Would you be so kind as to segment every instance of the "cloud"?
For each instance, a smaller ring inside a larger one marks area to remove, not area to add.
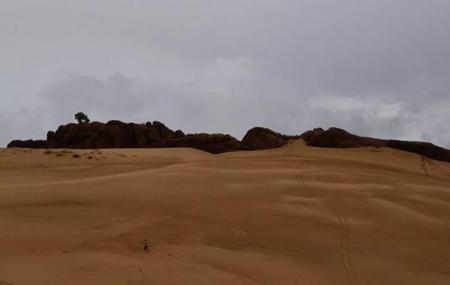
[[[285,133],[298,134],[309,128],[336,126],[364,135],[432,141],[450,147],[450,126],[444,122],[450,121],[450,38],[446,35],[450,29],[450,2],[442,0],[424,2],[417,0],[379,0],[357,1],[307,0],[275,2],[266,0],[222,1],[113,1],[79,1],[68,3],[50,0],[36,1],[5,1],[0,4],[0,70],[1,122],[0,146],[15,138],[43,137],[48,129],[73,120],[74,112],[84,111],[97,120],[119,119],[129,121],[161,120],[171,127],[193,132],[227,132],[240,138],[247,129],[256,125],[266,126]]]
[[[347,112],[360,110],[364,109],[365,105],[361,99],[357,98],[341,96],[334,94],[323,94],[325,95],[320,95],[308,98],[308,105],[312,108],[323,109],[332,112]]]

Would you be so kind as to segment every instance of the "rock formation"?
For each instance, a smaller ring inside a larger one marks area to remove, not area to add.
[[[126,123],[115,120],[105,123],[95,122],[91,123],[69,124],[61,126],[54,132],[52,131],[47,132],[47,141],[38,141],[28,140],[24,141],[14,140],[7,147],[48,148],[76,148],[81,149],[104,148],[131,148],[164,147],[192,147],[212,153],[218,153],[236,150],[247,149],[241,142],[229,135],[217,134],[191,134],[185,135],[181,130],[173,131],[160,122],[156,121],[143,124]]]
[[[287,136],[273,131],[267,128],[259,127],[254,127],[247,132],[242,141],[242,142],[248,149],[253,150],[258,150],[276,148],[280,147],[286,144],[290,139],[297,139],[301,137],[297,136]]]
[[[361,147],[365,147],[369,146],[374,147],[388,147],[414,153],[437,160],[450,162],[450,150],[440,147],[430,143],[409,141],[390,140],[386,140],[374,138],[357,136],[339,128],[330,128],[327,130],[320,129],[309,130],[301,135],[301,136],[307,145],[319,147],[342,148]]]
[[[290,140],[302,138],[308,146],[339,148],[364,147],[389,147],[419,154],[433,159],[450,162],[450,150],[445,149],[429,143],[392,140],[386,140],[374,138],[357,136],[339,128],[330,128],[326,130],[319,128],[308,131],[299,136],[286,136],[266,128],[256,127],[249,130],[241,141],[227,134],[208,134],[204,133],[194,134],[185,134],[182,130],[173,131],[160,122],[156,121],[143,124],[127,123],[115,120],[106,123],[94,122],[90,123],[70,124],[61,126],[54,132],[50,130],[47,134],[47,140],[14,140],[8,144],[8,147],[37,148],[77,148],[81,149],[110,148],[144,148],[167,147],[190,147],[216,154],[230,151],[245,150],[258,150],[276,148],[283,146]]]

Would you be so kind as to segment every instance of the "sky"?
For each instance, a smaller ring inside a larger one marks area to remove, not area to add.
[[[285,134],[298,134],[315,127],[339,127],[360,135],[388,138],[429,141],[450,148],[450,1],[446,0],[229,0],[225,1],[205,0],[89,0],[0,0],[0,146],[5,146],[11,139],[44,138],[47,132],[74,120],[74,114],[80,110],[96,121],[115,119],[134,122],[161,121],[173,129],[181,129],[187,132],[223,132],[241,138],[250,127],[263,126]]]

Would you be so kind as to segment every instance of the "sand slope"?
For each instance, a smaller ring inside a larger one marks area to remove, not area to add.
[[[212,155],[191,149],[51,150],[0,149],[0,284],[104,284],[401,284],[450,284],[450,164],[431,160],[417,155],[385,148],[329,149],[307,147],[300,142],[294,142],[282,148],[264,151],[240,152]],[[142,250],[142,239],[150,239],[151,250],[147,253]]]

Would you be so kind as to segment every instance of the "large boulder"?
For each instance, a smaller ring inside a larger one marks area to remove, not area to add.
[[[307,145],[312,146],[324,147],[341,148],[361,147],[370,146],[383,146],[385,141],[377,139],[365,137],[361,137],[350,133],[344,130],[337,128],[330,128],[325,131],[320,128],[308,131],[301,135],[301,136],[305,141]]]
[[[185,136],[184,132],[181,130],[176,130],[173,135],[173,138],[180,138]]]
[[[325,131],[321,128],[313,128],[315,129],[309,130],[300,135],[300,139],[301,138],[306,142],[310,140],[313,136],[316,136]]]
[[[162,123],[158,121],[154,121],[153,123],[153,127],[158,131],[159,135],[159,137],[165,139],[173,137],[174,133],[172,130],[167,127]]]
[[[252,150],[258,150],[276,148],[283,146],[287,143],[287,137],[271,130],[267,128],[256,127],[249,130],[244,137],[242,141],[243,145]]]

